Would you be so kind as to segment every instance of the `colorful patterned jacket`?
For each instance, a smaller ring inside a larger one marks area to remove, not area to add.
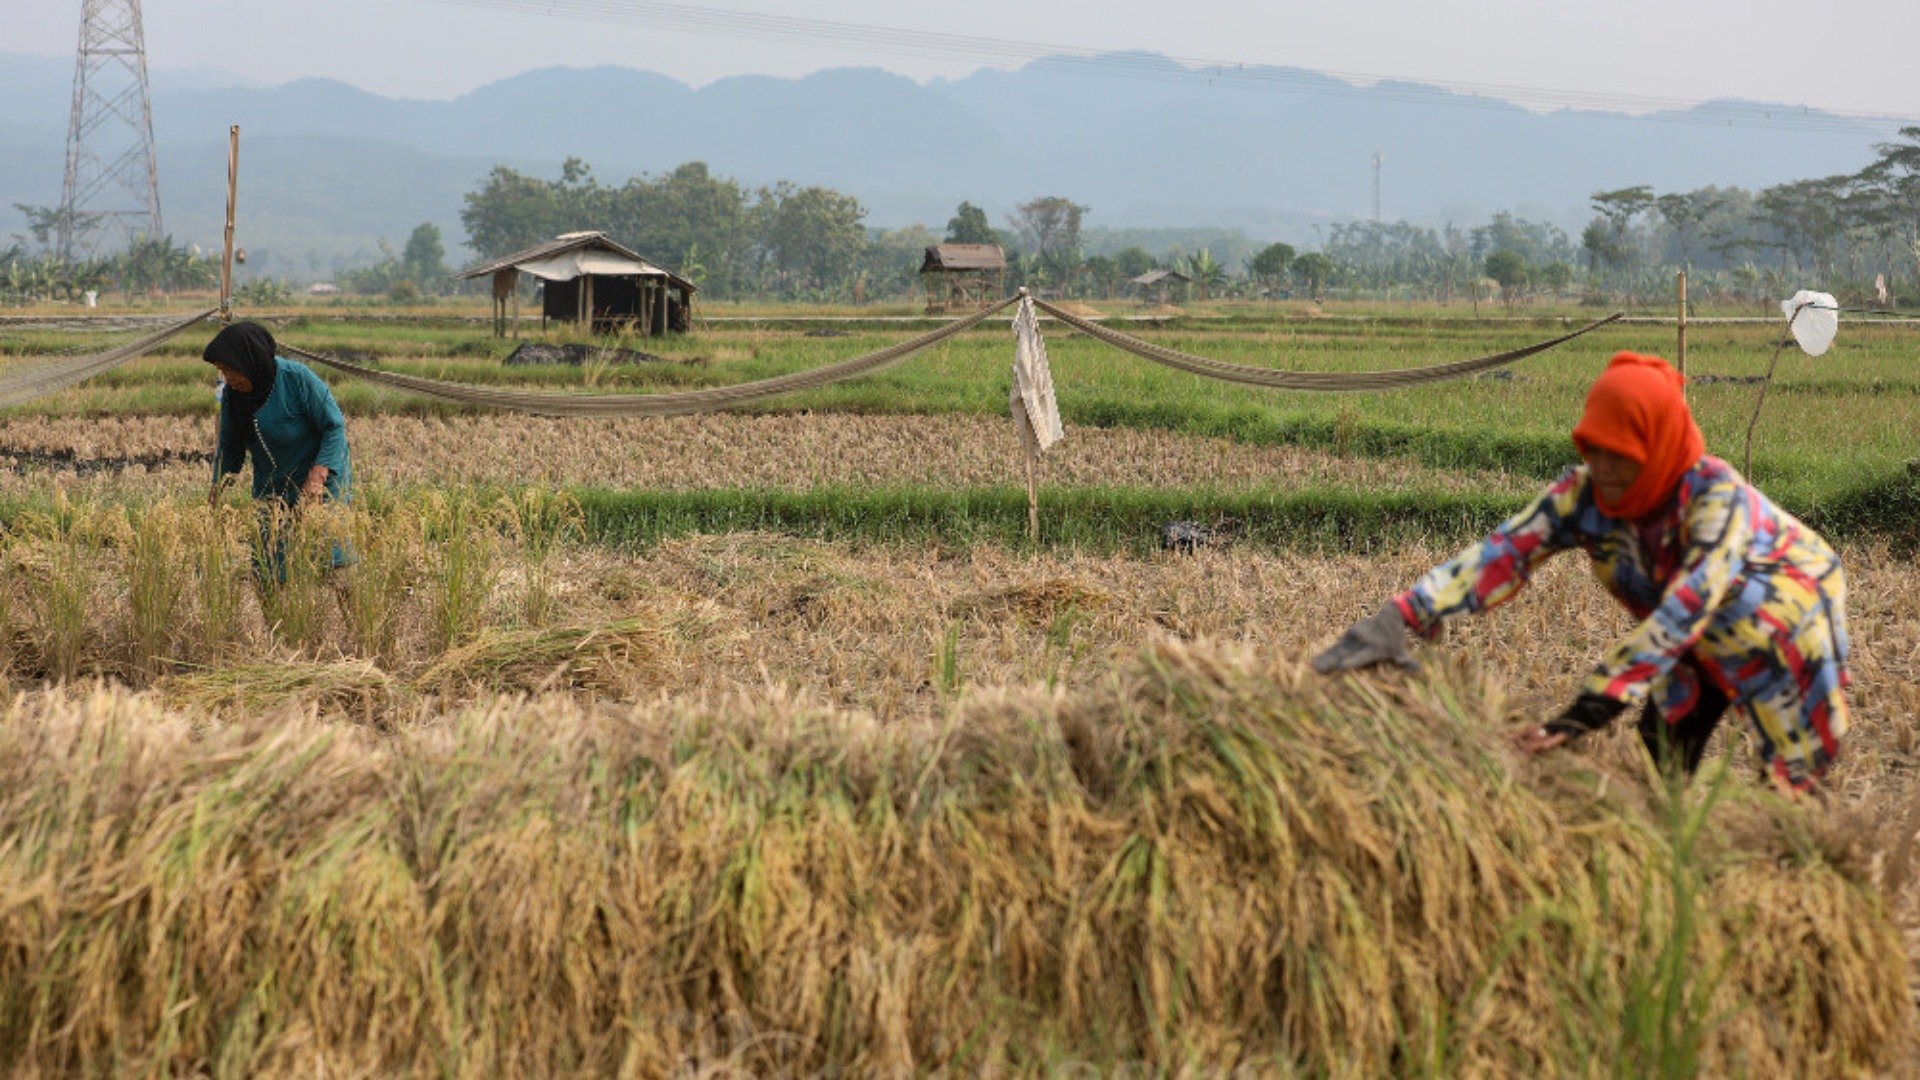
[[[1448,615],[1492,609],[1515,595],[1538,565],[1558,551],[1579,547],[1588,553],[1603,584],[1641,623],[1597,665],[1582,689],[1633,704],[1651,698],[1670,720],[1690,709],[1698,694],[1691,665],[1675,665],[1689,653],[1755,726],[1763,759],[1773,772],[1798,787],[1824,772],[1847,728],[1845,582],[1838,558],[1821,537],[1765,498],[1725,462],[1708,454],[1681,478],[1675,500],[1663,511],[1637,523],[1608,517],[1596,508],[1586,466],[1572,467],[1532,504],[1481,541],[1428,573],[1395,601],[1411,627],[1429,637]]]

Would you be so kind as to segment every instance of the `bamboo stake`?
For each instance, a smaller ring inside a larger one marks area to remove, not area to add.
[[[232,323],[231,303],[235,244],[235,221],[237,197],[237,180],[240,128],[238,124],[230,126],[229,161],[220,304],[220,318],[223,323]]]
[[[1688,296],[1687,273],[1683,270],[1678,273],[1677,282],[1678,315],[1677,324],[1677,367],[1683,378],[1687,371],[1687,355],[1686,350],[1688,310]]]
[[[238,153],[240,129],[237,124],[230,127],[227,199],[224,233],[219,319],[224,325],[232,322],[231,306],[237,188]],[[220,424],[225,404],[215,413],[214,428],[213,476],[208,502],[210,512],[217,518],[219,510],[219,497],[222,490]]]

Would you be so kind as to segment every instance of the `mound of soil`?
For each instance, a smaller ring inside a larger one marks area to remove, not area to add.
[[[537,365],[559,365],[580,366],[587,363],[625,364],[650,363],[671,363],[673,359],[641,351],[570,343],[559,345],[530,342],[520,346],[502,362],[508,366]]]

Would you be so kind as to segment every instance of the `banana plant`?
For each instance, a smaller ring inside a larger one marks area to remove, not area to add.
[[[1200,248],[1185,259],[1185,272],[1199,292],[1199,299],[1205,300],[1226,281],[1227,273],[1225,266],[1217,261],[1212,254],[1210,248]]]

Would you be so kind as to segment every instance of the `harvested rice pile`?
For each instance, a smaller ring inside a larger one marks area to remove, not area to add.
[[[120,692],[20,699],[0,717],[0,1059],[24,1073],[658,1075],[672,1070],[1046,1072],[1125,1065],[1330,1075],[1661,1072],[1827,1075],[1887,1068],[1909,1023],[1902,944],[1871,891],[1855,881],[1824,817],[1766,802],[1744,783],[1696,785],[1683,802],[1598,758],[1564,755],[1518,778],[1499,738],[1500,693],[1457,676],[1394,691],[1366,682],[1327,683],[1214,646],[1162,644],[1091,687],[974,691],[939,718],[890,723],[777,694],[590,710],[568,699],[485,705],[389,736],[296,720],[214,728]]]

